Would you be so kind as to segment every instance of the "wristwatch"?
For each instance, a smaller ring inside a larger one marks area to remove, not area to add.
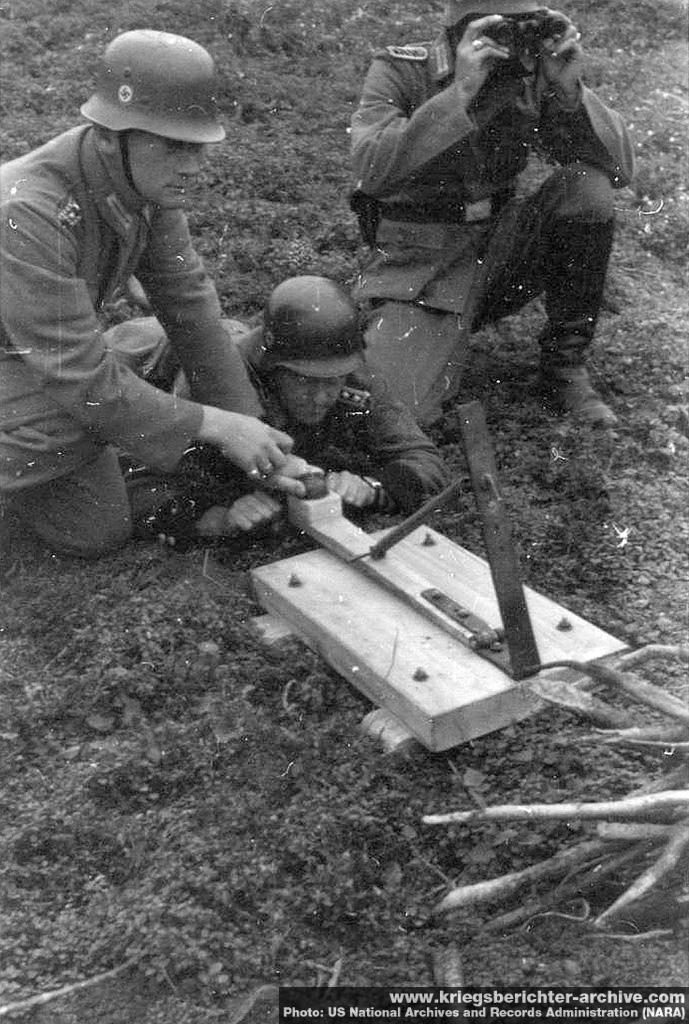
[[[382,484],[379,480],[366,476],[361,478],[373,489],[374,493],[373,501],[369,507],[377,511],[381,511],[389,509],[391,504]]]

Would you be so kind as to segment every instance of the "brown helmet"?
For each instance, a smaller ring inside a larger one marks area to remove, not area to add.
[[[445,14],[444,23],[445,27],[452,27],[464,19],[472,15],[478,18],[493,14],[513,14],[530,13],[543,9],[543,3],[536,0],[449,0]]]
[[[216,81],[213,61],[209,53],[196,42],[181,36],[154,30],[136,30],[120,34],[106,49],[94,94],[81,108],[82,115],[97,124],[114,131],[139,130],[174,140],[202,144],[219,142],[226,136],[217,116],[214,88]]]
[[[280,365],[304,376],[329,377],[343,376],[361,367],[363,360],[364,343],[359,310],[347,291],[333,280],[318,276],[299,276],[284,281],[274,289],[269,298],[266,309],[262,365],[267,370]]]

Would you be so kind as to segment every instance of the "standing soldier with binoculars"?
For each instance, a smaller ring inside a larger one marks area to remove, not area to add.
[[[370,364],[382,372],[391,388],[428,424],[439,417],[443,403],[455,396],[460,383],[462,352],[471,331],[519,310],[528,301],[544,292],[547,321],[539,337],[541,386],[548,405],[594,427],[613,428],[617,417],[592,387],[585,364],[599,313],[613,236],[613,190],[628,185],[633,175],[633,148],[622,119],[583,84],[580,34],[567,16],[526,0],[450,0],[442,33],[430,44],[389,47],[373,59],[352,124],[352,153],[357,185],[351,201],[373,255],[360,278],[354,297],[367,301],[371,315],[366,336]],[[534,194],[518,198],[516,186],[532,151],[559,165]]]

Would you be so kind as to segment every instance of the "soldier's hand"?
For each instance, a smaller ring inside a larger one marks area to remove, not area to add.
[[[198,440],[217,446],[225,457],[249,475],[253,481],[270,479],[272,489],[281,490],[303,497],[303,486],[290,476],[281,476],[294,443],[291,437],[253,417],[203,405],[203,420]]]
[[[348,471],[341,472],[331,472],[326,475],[326,484],[328,491],[338,494],[344,503],[360,508],[368,506],[374,503],[376,499],[376,490],[361,477]]]
[[[549,14],[554,16],[562,23],[563,29],[558,35],[544,40],[540,50],[540,65],[543,76],[548,84],[553,88],[559,100],[566,106],[573,106],[577,104],[580,95],[579,88],[582,70],[583,52],[580,42],[581,34],[567,16],[558,11],[548,10]]]
[[[496,64],[509,58],[511,52],[484,33],[486,29],[503,21],[502,15],[489,15],[469,23],[456,49],[455,78],[455,85],[464,100],[473,100],[480,90]]]
[[[280,516],[282,507],[279,501],[271,495],[261,491],[257,491],[238,498],[226,512],[226,524],[232,528],[247,531],[274,520]]]
[[[291,453],[286,455],[283,466],[278,471],[266,475],[253,472],[249,474],[250,478],[259,482],[263,488],[291,494],[297,497],[306,497],[306,488],[301,478],[309,475],[323,473],[320,469],[310,464],[302,458]]]
[[[274,520],[280,516],[282,509],[280,503],[270,495],[260,490],[238,498],[230,507],[214,506],[203,515],[196,526],[197,533],[202,536],[228,536],[241,532],[247,532]]]

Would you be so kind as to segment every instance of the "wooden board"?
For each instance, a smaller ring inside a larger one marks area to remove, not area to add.
[[[360,563],[350,563],[323,549],[254,569],[251,573],[257,598],[266,610],[282,618],[342,676],[378,705],[387,708],[430,750],[439,751],[502,728],[531,714],[542,704],[530,691],[527,682],[515,683],[494,665],[476,655],[435,622],[358,570]],[[390,551],[382,561],[411,576],[413,583],[437,587],[490,623],[500,626],[500,616],[488,564],[434,531],[422,526]],[[624,649],[625,644],[529,588],[524,589],[542,662],[563,659],[592,660]],[[369,534],[358,531],[362,551],[385,533]],[[565,617],[571,628],[560,628]]]

